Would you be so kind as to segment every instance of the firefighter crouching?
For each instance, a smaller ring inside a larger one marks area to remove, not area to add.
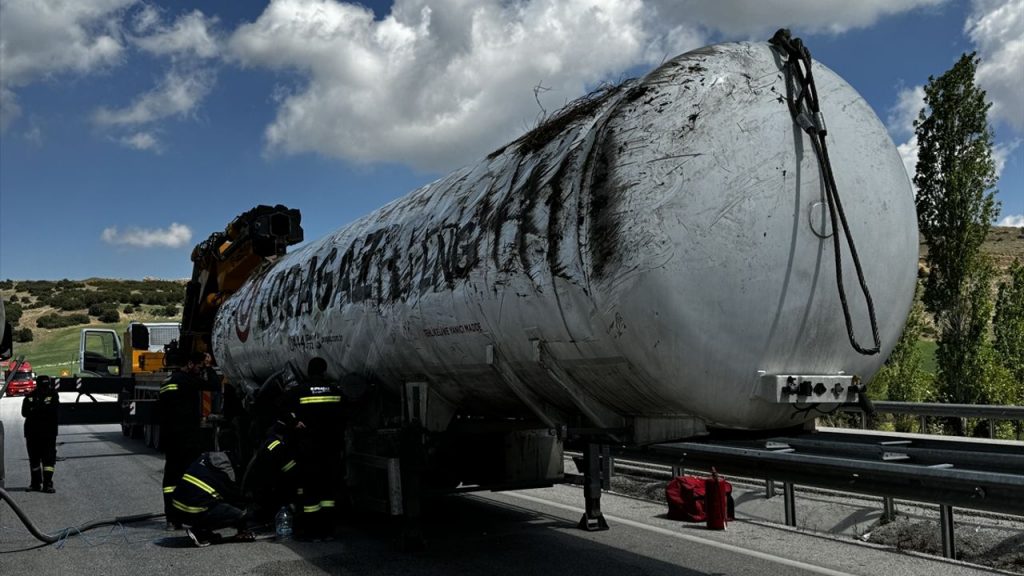
[[[206,452],[189,465],[170,496],[178,520],[187,527],[187,534],[196,546],[205,547],[212,543],[254,541],[254,534],[245,530],[249,514],[239,504],[241,495],[237,487],[235,469],[227,452]],[[230,538],[224,538],[215,531],[233,526],[238,532]]]
[[[171,498],[187,467],[202,453],[201,418],[201,391],[219,389],[219,384],[211,368],[212,360],[209,354],[194,351],[183,368],[172,373],[160,388],[158,399],[160,418],[160,442],[165,454],[165,465],[163,479],[164,506],[168,530],[180,527],[181,523]]]
[[[344,415],[341,394],[338,388],[326,378],[327,364],[323,358],[315,357],[309,361],[306,380],[287,392],[286,410],[295,414],[298,421],[296,425],[296,449],[301,470],[301,486],[302,492],[296,518],[297,536],[302,539],[315,540],[333,539],[336,519],[337,495],[341,489],[343,480],[342,463],[342,454],[344,446]]]
[[[242,495],[251,505],[251,516],[254,523],[268,524],[274,521],[275,513],[282,507],[295,508],[302,493],[300,482],[300,469],[294,447],[294,433],[298,421],[293,413],[282,413],[273,425],[269,434],[259,447],[248,465],[242,485]]]
[[[56,458],[56,439],[58,431],[58,414],[59,396],[49,376],[41,375],[37,377],[35,389],[25,397],[22,404],[21,413],[25,419],[24,431],[29,459],[31,478],[29,491],[55,492],[53,481]]]

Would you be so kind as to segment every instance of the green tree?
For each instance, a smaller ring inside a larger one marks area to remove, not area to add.
[[[931,378],[922,368],[922,358],[918,345],[924,326],[924,308],[920,300],[921,288],[916,291],[914,302],[901,337],[883,367],[875,377],[869,387],[873,397],[885,397],[892,401],[921,402],[931,395]],[[912,416],[898,415],[893,418],[896,431],[907,432],[914,432],[915,420]]]
[[[986,116],[991,104],[986,101],[986,93],[974,84],[978,60],[973,53],[963,55],[950,70],[938,77],[930,77],[925,89],[925,106],[914,125],[920,152],[914,182],[918,189],[916,200],[920,232],[928,244],[927,260],[930,270],[926,280],[923,301],[926,309],[934,315],[939,333],[937,352],[938,373],[936,382],[941,398],[948,402],[969,403],[986,401],[988,385],[984,380],[990,372],[986,367],[988,327],[992,312],[991,281],[994,275],[992,263],[979,251],[999,210],[994,188],[996,178],[992,150],[992,132]],[[957,419],[956,431],[961,434],[965,431]]]
[[[996,301],[994,325],[994,346],[1003,364],[1016,379],[1015,402],[1024,404],[1024,263],[1018,257],[1009,269],[1009,279],[1001,283]]]

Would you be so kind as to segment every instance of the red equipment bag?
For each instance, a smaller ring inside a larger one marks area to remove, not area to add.
[[[705,505],[705,485],[712,480],[710,479],[684,475],[673,478],[666,486],[666,499],[668,503],[668,519],[692,522],[702,522],[706,520]],[[731,483],[720,478],[719,483],[724,484],[727,497],[727,520],[734,520],[734,507]]]

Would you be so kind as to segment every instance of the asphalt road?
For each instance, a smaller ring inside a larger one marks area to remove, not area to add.
[[[726,532],[708,532],[702,526],[684,525],[664,519],[658,505],[607,495],[602,501],[612,530],[590,533],[576,529],[583,497],[579,488],[560,486],[543,490],[451,497],[426,505],[423,527],[428,541],[424,552],[406,552],[401,545],[401,523],[378,516],[355,514],[339,528],[338,539],[329,543],[275,542],[271,541],[193,548],[183,532],[164,532],[162,519],[77,533],[73,530],[58,544],[41,546],[6,506],[0,503],[0,575],[232,575],[485,575],[690,576],[718,574],[763,576],[864,574],[872,576],[991,574],[974,568],[745,522],[733,523]],[[57,494],[27,493],[28,473],[18,398],[0,399],[0,412],[5,430],[6,486],[16,501],[42,531],[53,534],[93,520],[161,511],[162,455],[122,436],[118,426],[63,426],[58,437]]]

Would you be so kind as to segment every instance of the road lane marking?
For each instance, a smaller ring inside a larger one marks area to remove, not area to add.
[[[827,576],[856,576],[851,573],[839,571],[794,560],[713,540],[706,539],[635,521],[605,514],[605,519],[609,521],[675,538],[686,541],[725,550],[755,558],[809,571]],[[502,495],[521,499],[581,514],[585,512],[582,508],[568,505],[525,494],[513,492],[503,492]]]

